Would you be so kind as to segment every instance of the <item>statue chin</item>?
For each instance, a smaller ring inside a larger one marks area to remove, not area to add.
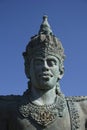
[[[38,85],[36,87],[42,90],[49,90],[53,88],[55,86],[56,86],[57,81],[55,81],[49,78],[44,78],[41,80],[39,80]]]

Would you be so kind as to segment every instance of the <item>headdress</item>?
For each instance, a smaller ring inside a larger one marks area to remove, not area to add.
[[[47,20],[47,16],[43,16],[43,20],[41,25],[40,27],[40,31],[39,29],[38,35],[33,36],[30,41],[26,47],[26,50],[23,54],[23,55],[26,61],[27,58],[29,62],[32,58],[33,57],[37,56],[38,54],[39,56],[43,55],[45,56],[50,54],[51,55],[55,56],[61,60],[64,61],[65,56],[64,54],[64,50],[60,41],[58,38],[54,36],[49,24]]]

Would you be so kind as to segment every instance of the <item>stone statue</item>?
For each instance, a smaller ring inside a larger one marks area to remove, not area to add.
[[[64,50],[60,41],[54,36],[50,26],[47,20],[47,16],[44,16],[43,19],[38,35],[33,36],[30,41],[26,47],[26,49],[23,55],[25,62],[25,71],[26,75],[29,80],[28,85],[28,89],[24,92],[22,96],[11,95],[9,96],[0,96],[0,130],[87,130],[87,97],[79,96],[81,97],[65,97],[63,93],[61,92],[59,84],[59,81],[62,77],[64,73],[64,64],[63,64],[65,57]]]

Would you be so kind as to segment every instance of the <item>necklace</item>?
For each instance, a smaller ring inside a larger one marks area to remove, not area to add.
[[[64,97],[61,97],[57,96],[54,103],[50,105],[38,105],[34,104],[30,101],[27,102],[29,103],[22,102],[19,107],[19,111],[23,117],[30,119],[31,118],[36,122],[41,125],[43,126],[47,126],[48,124],[53,122],[56,118],[57,117],[63,117],[65,108],[66,108],[66,102]]]

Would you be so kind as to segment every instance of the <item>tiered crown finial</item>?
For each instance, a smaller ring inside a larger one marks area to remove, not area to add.
[[[53,55],[57,57],[63,61],[65,57],[64,52],[64,50],[61,43],[59,39],[53,35],[52,31],[47,19],[48,17],[49,16],[45,15],[43,17],[42,25],[41,23],[40,29],[38,34],[32,37],[31,38],[31,39],[27,46],[26,45],[26,50],[23,54],[24,58],[28,57],[29,61],[32,57],[34,57],[38,55],[45,55],[43,56],[49,55],[47,54]]]
[[[48,34],[52,35],[53,34],[50,26],[48,22],[48,17],[49,16],[45,15],[43,17],[42,25],[41,23],[40,29],[38,34],[45,34],[48,35],[46,34],[50,35]]]

